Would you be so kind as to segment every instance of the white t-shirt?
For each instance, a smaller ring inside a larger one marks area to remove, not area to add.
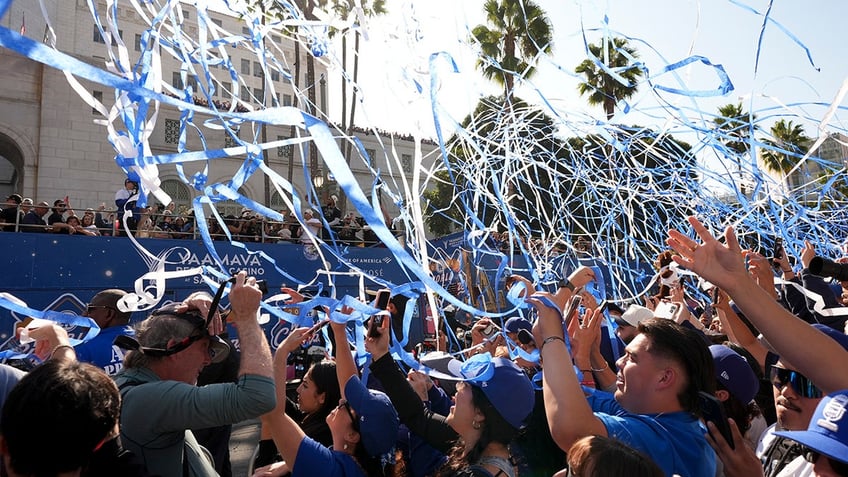
[[[815,475],[813,471],[813,464],[807,462],[802,454],[791,461],[778,473],[777,477],[812,477]],[[762,459],[766,451],[777,437],[774,433],[777,429],[775,423],[763,432],[756,449],[756,454],[758,458]]]
[[[317,237],[319,236],[322,225],[320,220],[314,217],[311,217],[305,221],[305,227],[307,227],[313,236]],[[312,241],[307,233],[301,228],[301,243],[311,243]]]

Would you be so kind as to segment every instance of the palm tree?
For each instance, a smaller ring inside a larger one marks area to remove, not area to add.
[[[798,161],[799,157],[803,155],[804,151],[811,140],[805,133],[802,126],[791,121],[781,119],[772,126],[770,131],[773,139],[765,139],[762,141],[770,147],[762,151],[761,155],[764,165],[768,170],[785,174],[792,170]]]
[[[540,53],[551,53],[552,47],[553,27],[545,12],[533,0],[487,0],[484,6],[487,24],[477,25],[472,31],[472,35],[480,45],[484,56],[478,59],[477,66],[482,72],[485,78],[494,81],[503,87],[507,105],[511,102],[515,75],[525,78],[531,78],[535,72],[535,58]]]
[[[350,137],[355,123],[356,102],[357,88],[353,87],[349,114],[348,118],[347,93],[351,86],[345,78],[341,81],[342,114],[341,129]],[[384,0],[361,0],[361,6],[365,17],[372,17],[387,13]],[[360,29],[356,29],[354,39],[352,84],[356,85],[358,81],[360,49],[360,40],[361,36]],[[356,6],[355,0],[332,0],[333,4],[332,8],[341,18],[347,18]],[[347,66],[348,47],[347,42],[347,33],[342,31],[342,68],[345,73],[348,71]],[[348,165],[350,165],[352,145],[350,141],[345,141],[343,145],[343,154]],[[345,194],[341,194],[340,210],[345,211],[347,199]]]
[[[736,104],[726,104],[718,109],[719,115],[712,121],[719,136],[719,141],[736,154],[743,155],[747,154],[750,150],[749,139],[751,135],[752,131],[759,129],[755,124],[757,116],[744,111],[741,103]]]
[[[247,9],[255,14],[260,13],[263,26],[267,20],[276,21],[281,21],[294,18],[292,12],[275,1],[270,2],[263,0],[252,0],[247,4]],[[282,27],[282,31],[294,38],[294,72],[292,76],[292,87],[297,92],[299,88],[301,57],[300,39],[297,37],[298,27]],[[294,154],[288,158],[287,179],[291,184],[293,176]],[[264,188],[265,196],[265,203],[269,205],[271,196],[269,179],[266,175]],[[270,79],[266,78],[263,87],[265,94],[263,100],[263,107],[267,107],[267,101],[269,88],[267,83]],[[267,142],[266,133],[267,126],[262,124],[262,143]],[[294,137],[296,133],[296,125],[290,127],[289,137]],[[295,93],[292,100],[292,106],[298,107],[298,97]],[[268,164],[268,150],[263,150],[263,161]],[[300,8],[306,7],[300,2]]]
[[[719,142],[725,146],[737,165],[742,193],[747,196],[751,189],[748,181],[746,181],[741,162],[742,158],[750,153],[751,148],[749,140],[754,130],[758,130],[759,126],[755,124],[757,116],[744,111],[741,103],[734,104],[730,103],[719,108],[718,115],[713,121]]]
[[[614,116],[616,104],[620,101],[631,98],[637,91],[637,81],[643,76],[643,71],[640,67],[632,65],[638,54],[636,50],[629,45],[627,40],[622,38],[605,39],[602,45],[588,44],[589,57],[576,67],[575,73],[585,75],[586,81],[578,85],[578,89],[581,95],[588,95],[588,105],[602,105],[609,121]],[[621,81],[599,66],[598,62],[620,77]]]
[[[316,92],[317,88],[315,77],[315,62],[314,45],[309,45],[308,51],[306,56],[307,62],[307,69],[305,85],[307,92],[307,99],[306,112],[313,116],[317,116],[316,101],[317,103]],[[308,158],[310,177],[314,180],[318,173],[318,151],[315,141],[310,141],[308,148]],[[314,21],[317,19],[312,12],[316,5],[316,0],[296,0],[295,2],[307,21]],[[323,5],[326,0],[319,0],[319,4]]]

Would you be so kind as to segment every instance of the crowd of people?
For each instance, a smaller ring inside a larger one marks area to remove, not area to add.
[[[667,240],[670,250],[657,257],[658,288],[646,299],[618,297],[610,302],[592,294],[595,270],[581,266],[562,279],[554,292],[515,274],[505,284],[529,305],[521,314],[505,320],[475,315],[467,325],[451,314],[440,318],[437,351],[408,356],[401,352],[416,347],[404,339],[404,297],[393,296],[384,309],[356,326],[357,312],[345,306],[324,309],[332,352],[311,364],[292,394],[291,358],[316,338],[321,326],[293,328],[273,354],[256,318],[263,295],[255,279],[239,272],[229,291],[229,312],[221,313],[208,293],[198,292],[179,303],[164,305],[131,327],[118,290],[105,290],[94,296],[84,313],[102,328],[97,338],[73,348],[60,325],[31,329],[36,354],[46,361],[27,374],[3,364],[0,448],[6,475],[131,475],[194,476],[228,475],[227,447],[214,447],[215,439],[203,430],[221,429],[246,419],[261,418],[262,438],[252,465],[252,476],[514,476],[848,476],[848,302],[848,281],[828,283],[827,277],[845,278],[837,263],[823,272],[813,244],[805,245],[796,268],[785,250],[770,257],[741,249],[730,227],[721,241],[692,217],[695,238],[671,229]],[[691,273],[712,284],[707,302],[686,283]],[[238,331],[238,350],[225,335],[224,319]],[[32,442],[49,443],[56,453],[46,460]],[[305,299],[295,290],[284,288],[294,304]],[[467,328],[468,342],[454,339],[458,328]],[[231,368],[232,374],[207,375],[215,367]],[[363,326],[360,345],[352,332]]]
[[[126,236],[129,230],[136,238],[197,239],[199,235],[192,209],[178,214],[174,202],[166,206],[159,204],[141,208],[135,207],[130,199],[137,189],[137,184],[127,178],[125,187],[116,193],[115,208],[108,209],[104,202],[97,209],[87,208],[80,217],[70,205],[68,198],[55,200],[52,206],[45,201],[34,204],[32,199],[13,194],[7,197],[0,213],[0,231],[62,234],[92,236]],[[212,240],[230,240],[227,233],[235,240],[242,242],[263,243],[312,243],[314,238],[350,246],[364,247],[385,246],[362,218],[351,212],[344,216],[336,206],[337,196],[330,196],[320,212],[327,222],[326,226],[319,218],[319,214],[309,208],[302,210],[303,224],[285,209],[278,212],[286,219],[282,221],[269,220],[246,208],[242,209],[239,215],[222,215],[223,225],[213,215],[206,218]],[[385,221],[393,231],[396,227],[396,223],[386,214]],[[123,217],[127,210],[133,211],[124,222]]]

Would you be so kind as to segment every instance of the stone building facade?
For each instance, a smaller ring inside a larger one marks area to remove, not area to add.
[[[108,142],[102,115],[82,100],[69,84],[62,72],[0,47],[0,167],[0,192],[5,196],[12,193],[50,202],[68,195],[74,208],[95,208],[102,203],[112,207],[116,190],[122,187],[125,174],[115,163],[116,149]],[[216,92],[210,97],[221,104],[232,101],[235,95],[258,110],[262,103],[285,106],[298,102],[297,92],[316,87],[317,111],[327,111],[329,67],[316,59],[314,78],[307,78],[305,48],[300,48],[300,77],[295,90],[291,76],[296,70],[294,41],[272,31],[265,39],[285,67],[275,70],[266,78],[255,53],[246,48],[225,47],[234,68],[239,74],[241,84],[235,88],[225,69],[219,66],[209,70],[218,78]],[[47,12],[56,33],[58,50],[102,69],[108,58],[107,45],[94,22],[86,0],[46,0]],[[410,177],[415,143],[408,137],[359,130],[355,133],[368,153],[373,153],[370,166],[384,174]],[[295,190],[304,195],[304,166],[310,167],[308,147],[280,147],[268,150],[266,161],[281,177],[290,178]],[[2,25],[15,31],[25,30],[24,35],[38,42],[46,35],[46,24],[37,2],[16,1],[2,19]],[[149,139],[150,153],[155,156],[177,153],[181,111],[163,105]],[[149,27],[128,2],[121,2],[116,12],[120,34],[132,62],[137,61],[144,47],[144,31]],[[181,180],[174,165],[159,165],[162,187],[179,206],[187,206],[198,193]],[[267,188],[263,175],[257,172],[240,190],[247,197],[276,209],[283,208],[283,202],[273,187]],[[232,178],[244,160],[244,156],[209,161],[208,183],[225,182]],[[237,145],[224,131],[206,128],[204,116],[193,120],[203,134],[209,150]],[[162,53],[162,79],[179,93],[184,89],[178,61],[173,56]],[[369,191],[374,179],[365,159],[354,149],[350,167],[363,190]],[[210,13],[213,22],[229,33],[249,35],[250,31],[239,19],[221,14]],[[80,80],[85,89],[108,108],[115,102],[114,90],[96,83]],[[183,4],[183,29],[189,37],[197,37],[197,16],[193,7]],[[317,173],[324,180],[320,192],[325,197],[340,192],[319,157]],[[291,137],[291,127],[268,126],[265,132],[266,142]],[[189,132],[185,148],[190,151],[202,150],[199,134]],[[259,131],[244,126],[238,133],[249,143],[261,138]],[[424,146],[426,166],[433,163],[437,153],[435,145],[428,141]],[[186,164],[186,176],[202,170],[206,162]],[[221,203],[218,209],[231,214],[237,206],[233,203]],[[267,84],[272,84],[276,94],[264,97]],[[197,80],[189,77],[187,83],[197,91]],[[96,2],[100,13],[106,8],[102,2]],[[385,151],[383,145],[390,145],[395,151]],[[204,95],[195,93],[195,97],[205,101]],[[390,166],[386,160],[397,156]]]

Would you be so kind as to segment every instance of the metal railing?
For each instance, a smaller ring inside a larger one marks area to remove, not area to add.
[[[281,243],[308,243],[307,236],[298,232],[305,226],[294,220],[280,222],[254,216],[243,218],[224,218],[224,225],[227,226],[233,239],[242,242]],[[196,240],[200,235],[195,226],[193,216],[187,216],[162,213],[134,213],[134,217],[127,221],[135,238],[186,239]],[[320,229],[319,237],[327,242],[335,242],[350,246],[367,247],[382,246],[382,241],[360,220],[352,219],[343,221],[340,225]],[[91,213],[94,226],[88,230],[96,230],[98,235],[115,237],[126,236],[123,221],[118,218],[121,210],[115,209],[86,210],[82,215],[78,215],[71,208],[62,213],[64,221],[73,215],[82,223],[85,216]],[[28,230],[32,225],[21,223],[23,217],[35,206],[27,205],[19,205],[15,223],[0,223],[0,230],[7,232],[17,232],[30,233],[35,230]],[[226,235],[213,217],[208,217],[207,222],[210,228],[210,235],[213,240],[228,240]],[[49,212],[40,217],[43,221]]]

